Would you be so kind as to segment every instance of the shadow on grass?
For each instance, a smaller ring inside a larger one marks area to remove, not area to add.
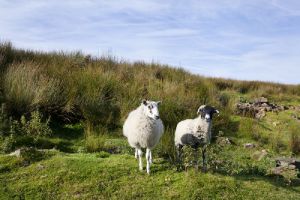
[[[250,182],[262,181],[267,182],[275,186],[276,187],[281,187],[291,191],[298,192],[300,192],[300,187],[299,189],[300,184],[300,180],[298,179],[293,179],[289,184],[283,177],[279,176],[268,176],[250,175],[235,175],[231,177],[234,177],[236,180],[241,181],[252,181]]]
[[[64,139],[73,140],[80,139],[84,137],[84,129],[82,125],[81,124],[69,125],[61,124],[57,123],[53,123],[51,126],[51,128],[53,131],[53,137],[56,137]]]

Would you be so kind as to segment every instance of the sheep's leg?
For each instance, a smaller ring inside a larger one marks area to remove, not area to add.
[[[177,155],[177,170],[179,171],[182,167],[182,150],[183,146],[182,145],[178,145],[177,147],[176,145]]]
[[[138,151],[139,163],[139,170],[142,171],[143,169],[142,159],[142,155],[143,153],[141,149],[136,150]]]
[[[138,159],[138,150],[139,149],[135,148],[135,158]]]
[[[149,160],[151,165],[153,163],[152,156],[152,151],[150,150],[149,154],[150,158]]]
[[[194,154],[195,166],[195,170],[198,171],[199,167],[199,160],[198,156],[199,156],[198,152],[198,148],[195,148],[194,150]]]
[[[148,174],[150,174],[150,170],[151,160],[151,150],[147,148],[146,151],[146,157],[147,165],[146,170]]]
[[[202,149],[202,155],[203,163],[202,172],[206,172],[207,170],[206,155],[206,147],[205,145]]]

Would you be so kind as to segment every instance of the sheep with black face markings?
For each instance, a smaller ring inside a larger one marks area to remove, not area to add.
[[[208,144],[210,144],[211,139],[211,135],[212,119],[214,114],[219,113],[219,111],[212,107],[205,105],[201,105],[197,111],[198,117],[194,119],[187,119],[180,122],[177,125],[175,133],[175,145],[177,149],[178,157],[178,161],[181,162],[182,147],[185,145],[191,146],[193,148],[197,151],[198,147],[202,147],[203,170],[206,171],[206,148]],[[198,161],[196,167],[198,169]]]
[[[151,151],[159,141],[164,131],[164,127],[159,115],[159,111],[158,109],[160,102],[151,101],[143,100],[140,106],[136,109],[131,112],[127,118],[123,126],[123,135],[127,137],[129,145],[135,149],[135,157],[139,159],[139,169],[143,171],[142,160],[142,148],[146,148],[146,152],[147,168],[146,168],[148,175],[150,172],[150,166],[152,163],[152,155]]]

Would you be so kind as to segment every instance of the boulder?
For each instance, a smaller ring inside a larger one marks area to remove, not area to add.
[[[255,144],[251,143],[245,143],[244,146],[244,148],[249,148],[247,149],[254,148],[257,146]]]
[[[231,145],[231,142],[229,138],[225,137],[219,137],[216,139],[216,143],[222,146],[229,145]]]
[[[288,180],[289,183],[291,183],[291,181],[296,179],[298,175],[298,172],[300,168],[300,161],[298,161],[293,158],[278,158],[274,161],[276,161],[276,167],[272,168],[271,170],[271,174],[278,175],[284,177]]]
[[[20,157],[21,155],[21,149],[19,149],[15,150],[15,151],[10,153],[9,155],[12,156]]]
[[[254,152],[252,156],[252,158],[258,161],[262,160],[262,159],[269,154],[267,152],[264,148],[263,150]]]
[[[296,167],[294,168],[300,170],[300,161],[295,159],[296,158],[286,158],[282,157],[284,158],[279,158],[275,159],[276,165],[276,167],[290,167],[288,166],[293,165]]]
[[[260,97],[255,99],[254,98],[254,103],[257,104],[268,103],[268,99],[264,97]]]
[[[255,114],[255,118],[258,119],[263,119],[261,118],[265,117],[266,113],[264,110],[260,110],[259,112]]]

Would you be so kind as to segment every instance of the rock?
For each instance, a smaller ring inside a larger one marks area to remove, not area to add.
[[[38,170],[41,170],[45,168],[46,167],[40,164],[38,164],[37,167]]]
[[[266,114],[266,112],[274,112],[283,111],[289,108],[289,107],[281,105],[277,105],[272,103],[269,103],[267,98],[263,97],[259,97],[261,98],[254,99],[253,103],[247,102],[239,102],[236,106],[236,110],[237,114],[241,114],[244,116],[250,116],[257,119],[262,119]]]
[[[257,151],[253,153],[252,158],[258,161],[262,160],[266,155],[268,155],[267,151],[265,150],[260,150],[262,151]]]
[[[266,114],[267,113],[263,110],[260,110],[259,112],[255,114],[255,118],[258,119],[262,119]]]
[[[21,149],[18,149],[16,150],[8,155],[13,156],[20,157],[21,155]]]
[[[225,137],[218,137],[216,141],[216,143],[222,146],[229,145],[231,145],[231,140],[230,142],[229,138]]]
[[[281,175],[283,172],[284,168],[282,167],[276,167],[272,169],[271,168],[271,173],[275,175]]]
[[[293,170],[297,168],[296,167],[295,165],[289,165],[288,168]]]
[[[245,145],[244,143],[244,148],[255,148],[257,146],[255,144],[251,143],[246,143]]]
[[[280,111],[284,111],[285,109],[285,107],[281,105],[280,107],[279,105],[277,109]]]
[[[294,165],[296,169],[300,170],[300,161],[297,160],[293,158],[286,158],[282,157],[284,158],[279,158],[275,159],[276,165],[276,167],[282,166],[283,167],[289,167],[290,165]]]
[[[254,99],[254,103],[258,104],[267,103],[268,103],[268,99],[264,97],[262,97]]]
[[[291,113],[291,117],[297,120],[300,120],[300,118],[297,114],[293,113],[292,115]]]

